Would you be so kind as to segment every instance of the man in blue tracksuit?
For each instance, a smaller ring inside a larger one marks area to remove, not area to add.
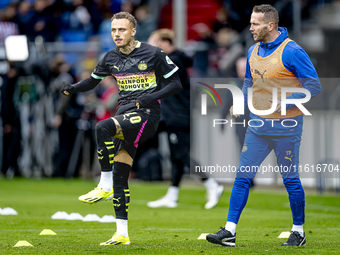
[[[299,150],[301,138],[303,121],[303,113],[294,104],[288,104],[286,108],[286,115],[281,114],[281,88],[303,88],[308,90],[312,98],[321,92],[321,85],[316,72],[306,52],[293,41],[289,39],[286,28],[278,27],[278,14],[275,8],[269,5],[254,6],[250,21],[251,25],[250,30],[256,43],[248,51],[246,72],[243,92],[246,104],[248,93],[248,88],[252,87],[253,107],[257,110],[266,110],[272,108],[273,88],[277,88],[278,103],[273,113],[263,116],[250,113],[251,122],[249,124],[243,147],[239,166],[230,199],[229,211],[226,226],[214,234],[207,235],[207,241],[214,243],[234,247],[236,238],[235,230],[242,211],[247,202],[250,183],[264,160],[272,150],[274,150],[283,180],[285,186],[288,193],[293,219],[293,227],[289,239],[281,246],[298,246],[305,245],[306,241],[303,229],[305,204],[304,191],[299,178],[298,168],[299,164]],[[297,99],[306,98],[305,93],[287,93],[287,99]],[[235,118],[240,116],[233,113],[233,108],[230,109],[231,115]]]

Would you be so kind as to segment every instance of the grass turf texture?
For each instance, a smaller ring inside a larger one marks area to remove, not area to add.
[[[339,254],[340,248],[340,201],[339,196],[315,196],[314,192],[306,192],[306,221],[305,230],[307,237],[307,246],[301,247],[279,247],[286,240],[277,238],[282,231],[289,231],[292,225],[292,220],[287,195],[284,189],[270,190],[253,189],[250,193],[249,200],[238,224],[236,248],[224,247],[212,244],[204,240],[196,240],[201,233],[215,233],[220,226],[224,226],[227,212],[231,187],[227,187],[218,206],[210,210],[202,209],[205,202],[205,191],[202,185],[183,185],[180,194],[179,207],[174,209],[159,208],[155,209],[147,208],[146,204],[149,200],[154,200],[165,194],[168,184],[164,183],[159,184],[136,182],[130,182],[131,200],[129,210],[129,236],[132,244],[128,246],[99,246],[100,242],[107,241],[115,231],[115,223],[105,223],[58,220],[52,220],[51,216],[57,211],[78,212],[84,216],[90,213],[95,213],[101,217],[107,214],[113,214],[112,202],[102,202],[95,205],[82,204],[77,198],[91,189],[95,186],[94,182],[77,180],[69,181],[52,179],[40,180],[15,179],[11,181],[0,179],[0,208],[11,207],[18,211],[18,216],[6,216],[0,215],[0,254],[159,254],[296,254]],[[56,232],[58,236],[38,236],[43,229],[51,229]],[[20,240],[25,240],[31,243],[35,247],[12,247]]]

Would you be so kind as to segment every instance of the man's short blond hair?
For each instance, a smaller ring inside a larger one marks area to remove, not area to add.
[[[127,12],[121,12],[114,14],[111,19],[112,22],[115,19],[127,19],[131,24],[133,28],[137,28],[136,27],[137,22],[134,16]]]

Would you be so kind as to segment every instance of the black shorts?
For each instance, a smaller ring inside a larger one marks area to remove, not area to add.
[[[139,142],[143,142],[153,135],[156,131],[159,123],[160,115],[160,111],[158,106],[154,107],[137,109],[134,102],[132,103],[118,108],[117,114],[114,117],[119,123],[122,129],[124,140],[113,138],[115,149],[114,154],[117,155],[118,151],[122,149],[126,150],[131,157],[134,158],[136,151]]]

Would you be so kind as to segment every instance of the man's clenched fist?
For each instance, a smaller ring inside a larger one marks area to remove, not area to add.
[[[61,89],[61,93],[67,96],[74,92],[75,88],[73,85],[69,84],[67,84],[63,83],[63,88]]]

